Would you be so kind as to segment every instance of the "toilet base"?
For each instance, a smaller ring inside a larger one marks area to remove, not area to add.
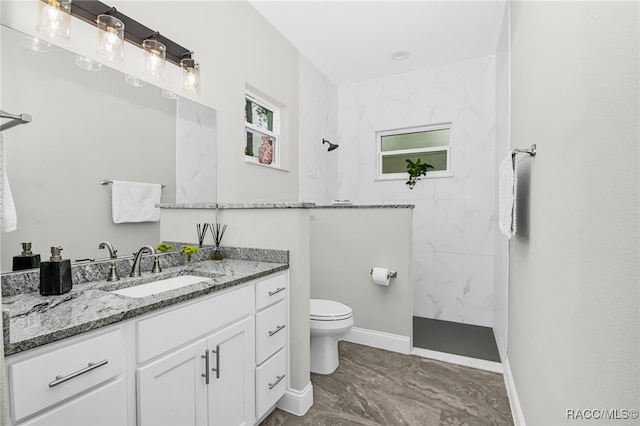
[[[338,341],[335,336],[315,336],[311,338],[311,358],[310,369],[312,373],[327,375],[333,373],[337,368],[339,364]]]

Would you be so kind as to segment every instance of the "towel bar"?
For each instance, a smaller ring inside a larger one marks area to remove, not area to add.
[[[529,148],[525,149],[515,149],[511,150],[511,155],[513,159],[518,153],[524,153],[528,154],[533,157],[536,156],[537,151],[537,147],[536,144],[532,144]]]
[[[107,185],[113,183],[113,180],[103,180],[99,183],[102,185]],[[166,187],[163,183],[161,186],[162,188],[166,188]]]

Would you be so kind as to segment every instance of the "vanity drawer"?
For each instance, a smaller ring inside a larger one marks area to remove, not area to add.
[[[287,360],[285,347],[257,368],[256,369],[256,398],[257,418],[261,417],[284,395],[287,388],[288,379],[285,374],[287,370],[286,365]]]
[[[104,334],[61,346],[57,349],[13,363],[11,361],[8,369],[12,418],[17,422],[25,417],[83,392],[124,372],[123,357],[125,353],[121,331],[118,329]]]
[[[287,318],[287,306],[286,301],[282,300],[276,304],[256,314],[256,363],[260,364],[278,350],[287,344],[288,327]]]
[[[142,363],[156,356],[190,342],[253,312],[254,301],[253,286],[245,286],[221,292],[201,301],[196,302],[186,306],[181,306],[136,322],[137,348],[137,362]]]
[[[281,273],[281,274],[259,281],[256,285],[256,310],[259,310],[274,303],[284,299],[287,297],[288,290],[287,273]]]

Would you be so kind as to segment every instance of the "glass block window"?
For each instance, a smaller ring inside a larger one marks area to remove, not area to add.
[[[408,175],[406,168],[407,164],[406,160],[409,159],[415,162],[419,158],[424,163],[428,163],[434,167],[422,178],[451,176],[450,147],[451,123],[441,125],[425,126],[412,128],[377,132],[378,179],[407,179]]]
[[[280,148],[279,144],[280,122],[280,112],[279,108],[265,100],[249,92],[245,92],[245,145],[244,149],[246,161],[266,165],[275,166],[279,166]]]

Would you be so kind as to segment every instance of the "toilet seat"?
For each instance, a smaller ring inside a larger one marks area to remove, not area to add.
[[[348,306],[336,301],[321,299],[310,299],[310,319],[313,321],[338,321],[348,319],[352,317],[352,309]]]

